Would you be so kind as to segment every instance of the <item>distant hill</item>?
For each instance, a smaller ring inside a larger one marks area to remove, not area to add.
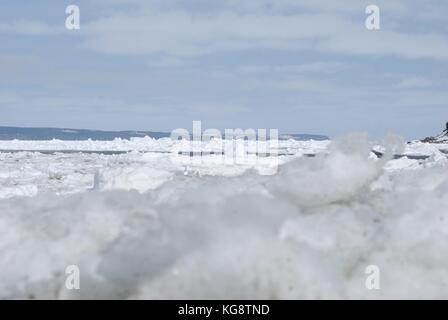
[[[147,136],[157,139],[170,136],[170,133],[163,132],[141,131],[107,131],[93,130],[77,129],[55,128],[33,128],[11,127],[4,127],[0,126],[0,140],[52,140],[52,139],[77,141],[90,139],[93,140],[108,141],[116,139],[114,138],[128,139],[135,137],[143,137]],[[281,140],[291,139],[298,140],[326,140],[330,138],[322,135],[296,134],[288,134],[286,135],[279,135]]]
[[[75,140],[73,141],[93,139],[92,140],[108,141],[113,140],[116,138],[129,139],[133,137],[143,137],[147,136],[155,138],[169,137],[170,133],[143,131],[105,131],[95,130],[75,129],[53,128],[31,128],[9,127],[0,127],[0,140],[11,140],[15,139],[20,140],[50,140],[54,139],[63,140]]]

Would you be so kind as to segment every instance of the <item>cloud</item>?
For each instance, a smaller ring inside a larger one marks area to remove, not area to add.
[[[229,0],[211,3],[206,1],[194,0],[190,2],[153,0],[147,1],[133,0],[115,1],[107,8],[103,0],[94,2],[98,11],[95,15],[89,16],[89,22],[83,22],[82,29],[75,34],[82,36],[82,47],[91,49],[101,53],[117,55],[138,56],[165,55],[172,59],[183,57],[198,57],[214,53],[233,52],[264,49],[298,52],[308,50],[329,53],[370,56],[391,55],[408,58],[428,58],[438,60],[448,60],[448,36],[445,28],[437,28],[443,9],[439,3],[433,1],[423,4],[412,1],[406,2],[375,1],[381,8],[383,25],[379,32],[366,31],[364,25],[366,1],[348,0],[343,3],[325,0],[244,0]],[[65,31],[63,25],[50,25],[45,22],[24,19],[12,22],[0,24],[0,33],[10,33],[32,35],[55,35]],[[415,28],[415,23],[426,20],[424,32]],[[414,14],[417,7],[420,12],[428,10],[425,15]],[[428,15],[434,16],[434,23],[428,22]],[[114,6],[121,10],[113,10]]]
[[[425,78],[417,76],[413,76],[401,80],[399,84],[398,85],[399,88],[404,89],[421,88],[425,88],[429,87],[433,85],[433,82]]]
[[[183,60],[177,58],[167,57],[162,57],[164,58],[150,60],[147,64],[150,67],[179,67],[183,65],[184,64]]]
[[[318,46],[320,50],[325,51],[363,55],[393,55],[408,58],[429,58],[437,60],[448,60],[448,36],[436,33],[426,34],[407,34],[390,31],[376,31],[366,32],[358,30],[357,32],[352,32],[346,36],[340,35],[328,38],[324,41],[320,42]]]
[[[38,21],[19,20],[11,23],[0,23],[0,33],[11,33],[25,35],[54,35],[64,30],[63,27],[59,28],[48,24],[44,22]]]
[[[314,94],[318,93],[319,94],[333,94],[338,91],[338,88],[332,84],[324,81],[318,80],[314,80],[303,78],[296,78],[280,81],[271,80],[255,79],[249,79],[246,83],[242,85],[245,89],[252,90],[260,90],[260,89],[279,92],[290,92]]]
[[[297,51],[307,50],[358,55],[394,55],[409,58],[428,58],[440,60],[448,60],[448,35],[435,32],[422,34],[404,33],[385,28],[377,32],[367,31],[364,26],[364,15],[359,14],[359,20],[348,19],[344,15],[331,13],[289,14],[277,14],[253,13],[241,14],[229,11],[223,12],[196,13],[181,11],[171,12],[145,11],[141,13],[114,15],[99,19],[84,26],[85,47],[104,53],[123,55],[141,55],[162,54],[179,57],[204,55],[219,52],[230,52],[254,49],[267,49]]]
[[[272,66],[273,65],[244,65],[240,67],[238,71],[242,74],[258,74],[262,73],[299,74],[331,74],[340,72],[346,70],[350,68],[350,64],[346,63],[338,62],[326,62],[322,61],[320,62],[316,62],[304,64]]]

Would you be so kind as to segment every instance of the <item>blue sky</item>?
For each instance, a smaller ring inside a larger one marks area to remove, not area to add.
[[[276,128],[285,133],[321,133],[333,136],[354,131],[365,131],[378,138],[391,131],[409,138],[417,138],[437,133],[448,119],[448,3],[443,0],[375,0],[371,1],[353,0],[216,0],[168,0],[10,1],[2,0],[0,14],[0,125],[65,127],[119,130],[125,129],[169,131],[179,127],[190,128],[193,120],[202,120],[204,128]],[[365,28],[365,9],[368,4],[377,4],[381,10],[381,31],[370,31]],[[81,30],[71,31],[65,29],[65,7],[70,4],[79,5],[81,12]]]

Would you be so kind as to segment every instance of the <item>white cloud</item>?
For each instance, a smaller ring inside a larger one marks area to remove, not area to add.
[[[405,89],[420,88],[424,88],[429,87],[433,85],[432,81],[429,80],[425,78],[417,76],[413,76],[401,80],[399,84],[398,85],[399,88]]]
[[[313,63],[290,65],[271,66],[267,65],[245,65],[240,67],[238,71],[242,74],[278,73],[285,74],[309,74],[313,73],[320,74],[328,74],[337,73],[349,69],[350,67],[349,63],[333,62],[313,62]]]
[[[183,60],[176,58],[169,57],[165,57],[163,58],[150,60],[147,64],[150,67],[178,67],[183,65],[184,64]]]
[[[390,31],[372,31],[366,32],[359,30],[345,35],[340,34],[334,37],[330,37],[319,43],[318,48],[323,51],[328,51],[342,53],[365,55],[395,55],[406,58],[429,58],[439,60],[448,60],[448,38],[446,35],[433,33],[429,34],[407,34]]]
[[[312,50],[328,53],[338,53],[356,55],[393,55],[409,58],[428,58],[440,60],[448,60],[448,36],[445,29],[430,24],[425,27],[432,32],[417,32],[406,28],[414,22],[429,19],[428,15],[434,16],[435,21],[439,21],[443,11],[440,4],[432,1],[424,4],[413,1],[393,1],[377,0],[375,4],[381,7],[383,25],[381,31],[373,32],[366,30],[364,25],[366,1],[350,0],[339,2],[324,0],[228,0],[217,2],[192,1],[187,3],[183,1],[173,1],[169,2],[157,0],[144,1],[136,0],[115,1],[106,9],[104,0],[94,2],[99,5],[98,13],[90,18],[90,22],[83,23],[82,29],[77,34],[83,36],[83,46],[102,53],[122,55],[142,55],[165,54],[172,59],[188,56],[196,57],[212,53],[231,52],[246,50],[268,49],[297,51]],[[65,32],[63,25],[50,25],[44,22],[23,19],[9,23],[0,23],[0,33],[11,33],[33,35],[51,35]],[[112,10],[110,6],[120,8],[127,6],[129,10]],[[421,12],[428,10],[424,16],[415,12],[417,8]],[[140,9],[130,11],[129,6]]]
[[[292,79],[280,81],[270,80],[260,80],[256,79],[248,80],[244,87],[251,90],[258,89],[271,90],[283,92],[290,92],[314,94],[314,93],[325,94],[333,94],[339,89],[331,83],[319,80],[313,80],[302,78],[295,78],[297,79]]]
[[[53,35],[64,30],[61,28],[57,28],[46,23],[38,21],[19,20],[12,23],[0,23],[0,33],[13,33],[27,35]]]
[[[443,60],[448,60],[448,36],[439,33],[417,34],[403,33],[384,28],[380,31],[374,32],[365,29],[362,14],[358,22],[338,14],[280,14],[276,15],[262,14],[239,14],[232,12],[197,13],[181,12],[164,12],[146,11],[140,14],[114,15],[85,25],[83,34],[85,38],[84,46],[103,53],[130,55],[140,55],[163,54],[180,57],[185,56],[198,56],[218,52],[228,52],[262,48],[297,51],[313,49],[324,52],[332,52],[361,55],[395,55],[408,58],[429,58]]]

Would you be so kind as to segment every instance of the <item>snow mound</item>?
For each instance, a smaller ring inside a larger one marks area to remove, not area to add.
[[[171,178],[174,174],[167,171],[159,170],[146,166],[137,166],[129,166],[114,168],[107,168],[101,171],[100,184],[100,188],[103,190],[113,190],[117,189],[124,190],[136,190],[143,193],[149,190],[155,189]]]
[[[38,193],[38,189],[37,186],[33,185],[19,185],[21,186],[2,187],[0,190],[0,199],[6,199],[16,197],[30,197],[34,196]]]

